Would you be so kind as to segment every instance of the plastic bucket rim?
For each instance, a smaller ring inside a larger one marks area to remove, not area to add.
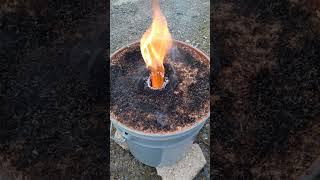
[[[210,116],[210,112],[209,112],[206,117],[205,117],[200,121],[194,122],[196,123],[192,124],[193,125],[189,127],[181,130],[182,131],[177,131],[160,134],[161,133],[147,133],[142,131],[136,130],[116,120],[117,119],[111,116],[113,115],[110,115],[111,123],[113,123],[117,126],[115,127],[119,126],[130,133],[132,133],[139,136],[157,137],[165,138],[166,137],[179,136],[188,132],[197,127],[205,121],[208,120]]]
[[[110,114],[111,123],[113,123],[117,126],[118,125],[122,127],[124,129],[139,136],[159,137],[169,137],[177,135],[181,135],[186,133],[195,128],[199,125],[203,123],[205,121],[209,119],[210,115],[210,110],[209,113],[201,120],[196,122],[190,127],[184,129],[180,131],[176,131],[163,134],[155,133],[146,133],[142,131],[139,131],[129,127],[122,123],[116,120],[117,119]],[[181,41],[173,39],[173,42],[176,43],[181,44],[185,46],[187,46],[195,50],[208,61],[208,62],[210,66],[210,58],[203,52],[199,49],[194,47],[191,45]],[[111,58],[118,53],[124,50],[124,49],[137,44],[141,42],[139,41],[135,41],[131,43],[130,43],[127,45],[122,47],[111,54],[110,58]]]
[[[206,61],[207,59],[210,64],[210,59],[208,55],[207,55],[202,51],[200,49],[196,48],[191,45],[186,43],[179,40],[177,40],[173,39],[173,42],[181,44],[185,46],[187,46],[193,49],[194,49],[200,54],[205,57]],[[116,54],[124,50],[124,49],[136,44],[140,43],[140,41],[134,41],[134,42],[127,44],[129,45],[124,46],[117,50],[113,53],[110,56],[110,58],[114,56]]]

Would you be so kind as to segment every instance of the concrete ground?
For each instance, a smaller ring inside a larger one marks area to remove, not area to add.
[[[161,5],[161,9],[167,19],[170,31],[174,39],[181,40],[198,48],[208,55],[210,54],[210,39],[209,35],[210,19],[210,4],[209,0],[200,0],[196,1],[188,0],[160,0]],[[151,4],[150,0],[111,0],[110,15],[110,49],[111,53],[124,46],[140,39],[142,35],[151,23]],[[155,179],[162,179],[157,174],[156,169],[145,165],[134,159],[134,157],[111,140],[110,149],[110,163],[111,179],[124,179],[141,178],[146,179],[150,178]],[[209,164],[210,160],[209,149],[210,136],[209,135],[210,130],[209,121],[201,131],[196,140],[203,152],[207,162],[205,166],[195,179],[209,179]]]

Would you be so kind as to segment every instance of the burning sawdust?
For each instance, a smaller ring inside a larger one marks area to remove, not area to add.
[[[208,117],[209,109],[209,63],[205,56],[197,54],[191,47],[184,48],[185,45],[177,44],[182,55],[174,59],[167,58],[171,65],[165,65],[167,71],[166,72],[169,77],[172,72],[169,67],[174,68],[174,74],[178,77],[177,84],[173,89],[169,87],[172,79],[168,78],[169,82],[165,89],[159,90],[154,90],[150,88],[146,89],[138,90],[136,80],[139,75],[139,69],[144,66],[142,57],[138,49],[137,42],[128,48],[121,49],[112,56],[111,63],[112,80],[111,89],[111,110],[113,118],[130,128],[147,133],[171,133],[189,128],[196,123],[201,121]],[[148,75],[144,70],[140,79],[145,79]],[[196,55],[199,59],[195,59]]]
[[[176,94],[180,92],[178,91],[186,93],[184,91],[192,84],[196,82],[196,78],[195,78],[198,72],[198,70],[199,69],[186,66],[185,65],[183,62],[173,62],[174,67],[179,70],[179,74],[184,77],[184,81],[183,81],[178,85],[178,89],[173,92]],[[184,100],[187,101],[187,99]]]
[[[185,65],[183,62],[172,62],[173,66],[177,69],[179,69],[179,73],[182,78],[183,76],[184,81],[183,81],[178,85],[176,91],[175,89],[174,93],[177,94],[182,92],[184,94],[188,93],[185,90],[193,84],[196,83],[197,79],[195,78],[198,73],[199,69],[186,66]],[[200,112],[194,113],[190,113],[189,116],[190,118],[197,119],[199,120],[207,115],[207,112],[209,112],[209,106],[208,104],[204,104],[204,113]],[[177,108],[177,112],[185,114],[186,112],[187,114],[185,106],[180,108]],[[186,104],[188,104],[188,100],[189,102],[190,100],[187,95],[183,96],[183,102]]]

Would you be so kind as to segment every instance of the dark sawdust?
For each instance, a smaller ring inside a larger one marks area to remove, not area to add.
[[[0,92],[1,109],[0,128],[0,171],[7,173],[12,177],[24,177],[28,179],[60,179],[83,178],[87,179],[108,178],[108,160],[106,143],[107,131],[106,113],[105,108],[108,102],[106,98],[107,86],[100,82],[108,81],[108,61],[106,61],[106,49],[107,33],[102,33],[105,29],[105,3],[99,1],[88,3],[81,1],[73,1],[68,3],[28,0],[30,1],[15,1],[15,3],[1,4],[7,9],[1,9],[0,54],[1,81]]]
[[[304,173],[307,169],[320,155],[320,138],[319,119],[320,95],[319,91],[320,67],[320,43],[319,18],[307,4],[281,0],[259,1],[217,1],[213,8],[212,20],[213,28],[213,67],[211,87],[211,132],[214,138],[211,145],[213,166],[210,177],[222,179],[295,179]]]
[[[178,47],[179,56],[169,56],[168,63],[165,64],[166,70],[166,76],[169,81],[165,88],[161,90],[153,90],[147,87],[146,80],[149,75],[140,51],[139,47],[135,46],[127,49],[119,56],[112,58],[111,73],[111,111],[115,116],[119,122],[137,130],[155,133],[176,131],[178,127],[182,128],[195,122],[202,119],[208,112],[209,78],[209,69],[208,64],[204,64],[197,60],[190,54],[183,49]],[[197,116],[189,116],[195,114]]]

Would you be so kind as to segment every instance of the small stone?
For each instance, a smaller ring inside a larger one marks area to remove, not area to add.
[[[190,43],[190,40],[187,40],[184,42],[189,43]]]
[[[122,143],[115,141],[117,144],[125,150],[128,150],[129,149],[127,143],[125,142]],[[123,137],[119,131],[117,130],[115,133],[114,137],[117,139],[123,139]]]

